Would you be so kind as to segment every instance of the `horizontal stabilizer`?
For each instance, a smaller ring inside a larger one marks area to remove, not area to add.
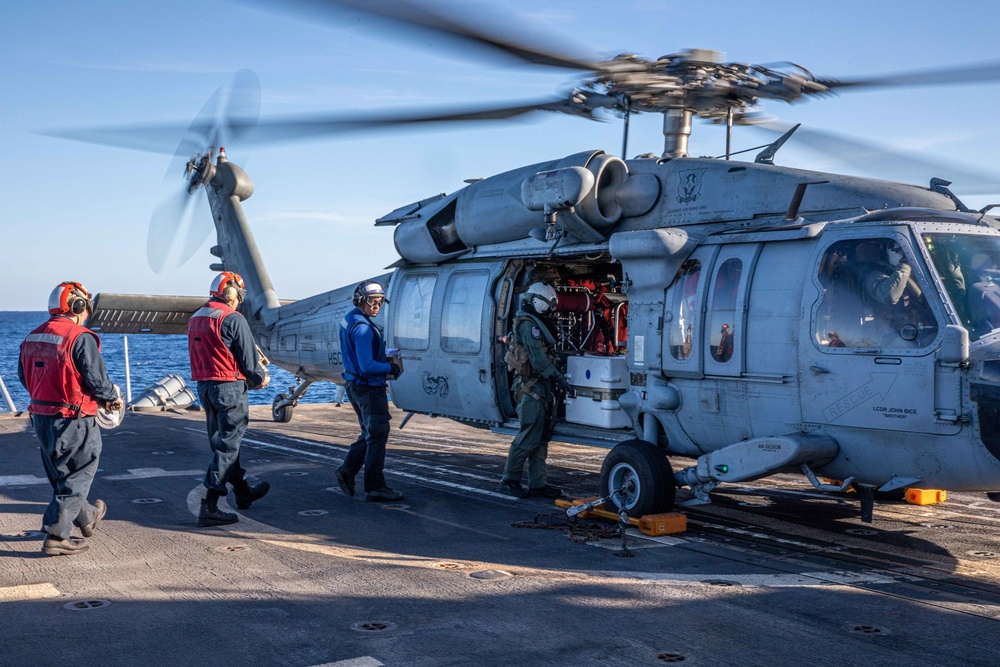
[[[102,333],[141,334],[185,334],[187,322],[191,315],[203,305],[208,298],[200,296],[136,295],[101,293],[96,296],[93,315],[88,322],[89,329]]]

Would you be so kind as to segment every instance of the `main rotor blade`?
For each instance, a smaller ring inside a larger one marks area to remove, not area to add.
[[[819,82],[833,90],[842,89],[854,89],[868,87],[893,87],[954,84],[986,82],[1000,80],[1000,60],[959,67],[920,71],[860,79],[839,80],[835,79],[819,79]]]
[[[230,137],[237,137],[239,145],[276,143],[347,132],[381,129],[404,125],[512,119],[539,110],[562,111],[569,113],[579,113],[572,103],[562,98],[557,98],[515,105],[433,111],[412,111],[376,116],[313,115],[248,121],[230,117],[225,125]],[[116,126],[47,132],[45,135],[98,144],[158,153],[175,154],[175,163],[184,154],[183,164],[196,152],[216,144],[210,142],[217,126],[212,122],[200,118],[193,123],[172,123],[148,125]],[[177,136],[186,136],[178,148]]]
[[[926,187],[932,177],[939,177],[953,182],[952,190],[963,195],[994,195],[1000,193],[1000,174],[983,171],[981,168],[934,160],[912,153],[872,143],[840,133],[800,127],[789,142],[803,144],[835,159],[848,169],[860,174],[865,174]],[[781,134],[791,128],[792,124],[772,117],[752,120],[746,125]]]
[[[333,115],[319,115],[261,120],[249,140],[253,143],[272,143],[340,133],[382,129],[410,125],[513,119],[537,111],[548,110],[552,111],[559,110],[567,104],[564,100],[550,100],[541,102],[499,107],[474,108],[439,112],[425,112],[415,111],[377,116],[352,117]]]
[[[517,42],[438,13],[423,4],[406,0],[292,0],[281,3],[262,0],[256,0],[251,3],[264,6],[272,12],[277,4],[282,8],[295,5],[330,22],[342,23],[342,14],[334,11],[338,9],[373,16],[402,27],[448,37],[473,46],[490,48],[533,64],[577,70],[595,70],[600,68],[597,64],[575,57],[550,51],[524,42]]]

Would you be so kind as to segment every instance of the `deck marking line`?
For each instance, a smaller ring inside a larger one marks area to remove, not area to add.
[[[47,582],[44,583],[14,586],[0,588],[0,602],[21,601],[62,596],[61,592],[51,583]]]
[[[807,587],[867,584],[884,584],[899,583],[900,575],[874,570],[867,570],[855,573],[842,571],[790,573],[784,574],[729,574],[703,573],[693,574],[658,572],[585,571],[582,574],[621,580],[636,579],[673,585],[707,585],[706,582],[730,582],[741,585],[772,588],[791,587]]]
[[[315,667],[384,667],[385,664],[369,656],[356,658],[312,666]]]
[[[406,509],[396,510],[419,518],[424,520],[428,520],[440,523],[464,530],[494,538],[510,541],[514,538],[507,536],[503,536],[469,527],[459,523],[449,521],[435,517],[423,514]]]
[[[102,476],[102,480],[124,481],[146,479],[164,477],[202,475],[204,474],[204,469],[190,470],[178,470],[168,471],[161,468],[139,468],[135,469],[128,469],[128,474]]]
[[[47,484],[49,483],[47,478],[42,478],[31,475],[13,475],[9,476],[0,476],[0,486],[17,486],[28,485]]]
[[[385,474],[399,476],[417,480],[432,484],[439,485],[497,498],[507,501],[517,500],[510,496],[470,486],[447,481],[434,479],[396,470],[384,470]],[[284,451],[340,464],[341,459],[325,455],[255,440],[244,438],[244,441],[262,447]],[[489,480],[486,478],[477,476],[476,479]],[[433,466],[426,466],[436,470],[440,468]]]

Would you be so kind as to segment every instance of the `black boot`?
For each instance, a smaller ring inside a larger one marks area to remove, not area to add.
[[[86,551],[89,547],[84,538],[69,537],[64,540],[52,535],[48,535],[44,541],[42,551],[45,554],[50,556],[65,555],[72,555]]]
[[[210,489],[207,493],[205,499],[202,500],[197,525],[201,527],[224,525],[235,523],[238,521],[238,517],[235,513],[231,513],[220,510],[217,505],[219,498],[223,496],[218,492]]]
[[[238,483],[233,485],[237,509],[244,510],[249,509],[254,502],[264,497],[268,492],[270,487],[269,483],[265,481],[261,481],[251,485],[245,478]]]

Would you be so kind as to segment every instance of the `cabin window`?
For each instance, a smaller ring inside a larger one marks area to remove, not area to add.
[[[393,335],[396,345],[400,348],[419,350],[427,350],[429,343],[430,317],[432,298],[437,278],[436,274],[410,274],[402,278],[399,290],[394,295],[390,305],[393,310]]]
[[[668,311],[671,315],[669,326],[669,346],[672,357],[680,362],[691,358],[694,343],[693,338],[698,333],[697,316],[699,309],[699,281],[702,267],[700,260],[687,260],[680,268],[676,286],[670,290],[673,295]]]
[[[888,238],[865,238],[838,242],[827,248],[819,267],[819,280],[823,292],[816,317],[815,338],[818,345],[828,348],[918,348],[928,345],[937,335],[937,325],[926,299],[913,274],[913,260],[896,240]]]
[[[443,351],[462,354],[478,354],[481,348],[481,325],[484,299],[489,277],[489,271],[466,271],[453,274],[448,281],[445,292],[441,328],[441,344]]]
[[[733,356],[736,331],[737,314],[736,309],[738,292],[743,268],[742,261],[736,258],[730,258],[723,262],[717,271],[713,288],[712,306],[709,323],[710,349],[713,360],[722,363],[728,362]]]

